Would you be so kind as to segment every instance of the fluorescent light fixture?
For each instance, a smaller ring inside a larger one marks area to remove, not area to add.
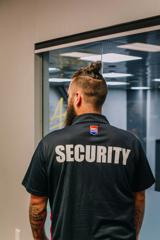
[[[51,67],[49,67],[49,72],[59,72],[61,70],[59,68]]]
[[[103,77],[112,78],[116,78],[127,77],[134,76],[132,74],[122,73],[111,72],[109,73],[103,73]]]
[[[58,78],[49,78],[49,82],[55,83],[59,83],[70,82],[71,80],[72,79]],[[107,85],[114,86],[118,85],[116,86],[121,85],[128,85],[130,84],[126,82],[122,82],[114,81],[116,82],[112,81],[107,81],[107,83],[106,81]]]
[[[159,82],[160,82],[160,79],[155,79],[152,81]]]
[[[152,52],[159,52],[160,50],[160,45],[156,45],[143,43],[138,43],[138,42],[136,43],[126,44],[118,46],[118,48],[128,49],[133,50],[141,51]]]
[[[149,87],[145,87],[141,86],[139,87],[131,87],[132,90],[149,90],[151,88]]]
[[[95,55],[97,54],[93,55],[82,57],[79,59],[86,61],[101,61],[102,59],[102,55]]]
[[[49,78],[49,82],[55,83],[59,83],[70,82],[71,80],[70,79],[60,78]]]
[[[68,53],[64,53],[60,54],[61,56],[70,57],[78,58],[87,57],[92,55],[94,55],[90,53],[89,55],[89,53],[77,52],[66,52]]]
[[[139,60],[143,58],[141,57],[133,56],[121,54],[111,53],[106,53],[108,54],[98,55],[93,55],[85,57],[82,57],[81,60],[90,61],[100,61],[108,63],[124,62],[126,61]]]
[[[118,86],[122,85],[120,86],[125,85],[129,85],[129,83],[127,82],[122,82],[114,81],[116,82],[112,81],[107,81],[107,83],[106,81],[107,85],[112,86]]]

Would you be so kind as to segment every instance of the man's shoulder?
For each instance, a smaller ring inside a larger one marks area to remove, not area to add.
[[[116,136],[114,137],[119,138],[126,141],[127,139],[130,143],[130,141],[139,141],[139,139],[135,133],[131,132],[131,131],[116,127],[117,126],[109,125],[110,133],[111,131],[112,136]]]
[[[50,132],[42,138],[42,141],[45,143],[52,143],[54,141],[55,143],[60,140],[64,139],[66,137],[70,134],[71,134],[72,130],[72,126],[68,126],[60,129],[57,129],[53,131]]]
[[[74,125],[72,125],[70,126],[64,127],[64,128],[52,131],[42,138],[42,141],[45,146],[52,146],[56,144],[61,144],[66,142],[70,142],[73,138],[75,135],[75,131],[76,133],[76,138],[77,136],[77,132],[75,130]],[[139,141],[138,137],[133,133],[131,131],[125,130],[109,124],[107,129],[111,140],[124,143],[133,144],[133,142]]]

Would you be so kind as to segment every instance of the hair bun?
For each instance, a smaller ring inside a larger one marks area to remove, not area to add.
[[[98,62],[91,63],[88,68],[89,68],[91,72],[93,72],[97,74],[100,73],[101,67],[102,65],[100,61],[96,61]]]
[[[105,80],[100,72],[102,64],[101,61],[98,61],[94,62],[85,67],[80,68],[73,76],[74,79],[74,77],[83,76],[88,76],[98,80],[102,80],[106,81]]]

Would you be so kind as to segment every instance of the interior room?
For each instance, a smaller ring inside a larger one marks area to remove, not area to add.
[[[64,126],[64,120],[66,112],[67,100],[67,90],[73,74],[81,67],[85,66],[95,61],[101,61],[103,65],[102,69],[102,73],[107,83],[109,91],[107,98],[103,107],[103,113],[108,119],[111,125],[130,131],[134,134],[141,140],[143,147],[147,154],[151,168],[156,177],[156,184],[151,189],[147,190],[146,216],[141,235],[141,239],[149,240],[151,239],[157,239],[159,228],[158,217],[155,213],[160,210],[158,202],[160,198],[159,192],[160,188],[159,183],[159,166],[156,162],[159,157],[159,152],[160,130],[159,126],[160,118],[160,110],[159,106],[160,98],[160,48],[159,44],[160,34],[160,30],[158,29],[113,38],[100,40],[95,42],[91,41],[85,44],[80,44],[65,48],[63,47],[42,53],[43,67],[43,132],[44,136],[49,133]],[[49,218],[46,227],[49,233],[49,227],[50,223]],[[154,221],[151,233],[150,229],[150,224]],[[157,216],[157,221],[154,220]]]
[[[30,0],[26,1],[18,0],[1,0],[0,5],[0,56],[0,94],[1,98],[0,105],[1,112],[0,123],[0,153],[1,157],[0,164],[0,187],[1,191],[0,210],[1,214],[0,221],[0,240],[29,240],[33,239],[29,218],[29,207],[30,195],[21,184],[34,152],[40,140],[50,132],[63,127],[66,114],[67,94],[67,89],[73,73],[80,67],[99,59],[103,63],[102,72],[108,85],[109,92],[102,112],[108,119],[112,125],[131,131],[139,137],[147,154],[149,162],[156,179],[156,184],[146,192],[146,205],[144,222],[139,240],[159,240],[160,192],[160,132],[159,128],[160,112],[159,108],[160,96],[159,50],[160,28],[160,0],[145,1],[147,0],[96,1],[84,0],[79,1],[73,0]],[[48,207],[48,215],[46,226],[48,237],[50,234],[50,213]],[[95,31],[102,34],[98,37],[94,36]],[[135,31],[130,32],[130,25]],[[83,33],[90,34],[85,38]]]

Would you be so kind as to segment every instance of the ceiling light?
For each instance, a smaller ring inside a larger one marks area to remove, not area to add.
[[[141,57],[132,56],[128,55],[118,54],[113,53],[109,53],[107,54],[103,54],[102,57],[102,61],[105,62],[111,63],[118,62],[128,61],[142,59]]]
[[[59,72],[61,70],[59,68],[51,67],[49,67],[49,72]]]
[[[49,78],[49,82],[55,83],[59,83],[70,82],[71,80],[70,79],[60,78]]]
[[[60,78],[49,78],[49,82],[54,83],[59,83],[70,82],[71,80],[72,79]],[[113,82],[115,81],[110,82],[112,81],[107,81],[107,85],[114,86],[118,85],[116,86],[121,85],[129,85],[129,83],[127,82],[119,82],[117,81]]]
[[[132,74],[122,73],[111,72],[109,73],[105,73],[104,72],[103,77],[114,78],[128,77],[133,76]]]
[[[82,57],[81,60],[90,61],[100,61],[108,63],[113,63],[120,62],[129,61],[142,59],[142,57],[133,56],[120,54],[112,53],[107,53],[109,54],[97,55],[93,55],[85,57]]]
[[[129,85],[129,83],[125,82],[116,82],[118,81],[115,82],[111,81],[107,81],[107,85],[112,86],[125,85]]]
[[[126,44],[118,46],[118,48],[122,48],[127,49],[140,51],[153,52],[159,52],[160,50],[160,46],[158,45],[149,44],[143,43],[133,43],[129,44]]]
[[[160,82],[160,79],[155,79],[152,81],[159,82]]]
[[[78,58],[87,57],[92,55],[94,55],[90,53],[89,55],[89,53],[77,52],[66,52],[68,53],[64,53],[60,54],[61,56],[70,57]]]
[[[85,56],[87,57],[82,57],[79,59],[86,61],[101,61],[102,59],[102,55],[98,55],[94,54],[96,55]]]
[[[150,88],[151,87],[146,87],[140,86],[142,87],[131,87],[132,90],[149,90]]]

